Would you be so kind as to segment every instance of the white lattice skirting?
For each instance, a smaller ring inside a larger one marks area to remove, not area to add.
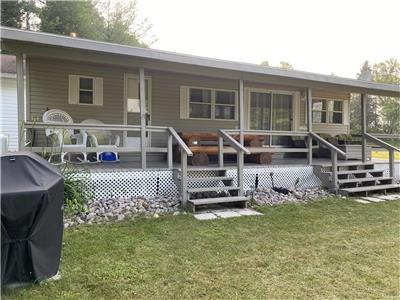
[[[175,197],[179,195],[178,190],[173,178],[173,171],[164,169],[132,170],[123,170],[104,170],[103,171],[93,170],[87,175],[85,180],[82,180],[85,189],[90,189],[95,200],[116,197],[131,197],[144,196],[148,197],[163,196],[170,196]],[[248,167],[244,169],[244,189],[248,190],[256,186],[256,178],[258,182],[258,187],[263,188],[272,187],[271,178],[270,174],[273,173],[274,182],[276,186],[280,186],[288,188],[293,187],[298,180],[297,186],[303,188],[318,187],[322,185],[318,177],[314,175],[312,166],[285,166],[256,167]],[[237,176],[237,171],[235,167],[227,170],[227,176],[233,177],[236,184]],[[389,164],[376,164],[376,169],[384,169],[387,176],[389,172]],[[396,180],[400,180],[399,164],[396,164]]]

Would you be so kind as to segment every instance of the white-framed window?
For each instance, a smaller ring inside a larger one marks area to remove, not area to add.
[[[95,105],[99,106],[103,105],[103,78],[99,77],[95,77],[82,75],[69,75],[69,91],[68,100],[69,104],[90,105]]]
[[[181,109],[180,114],[181,118],[213,120],[237,120],[237,91],[231,90],[209,88],[197,87],[181,86]]]
[[[313,119],[313,123],[326,124],[343,124],[344,110],[343,100],[325,99],[317,99],[313,99],[312,103],[313,105],[313,113],[312,115]]]

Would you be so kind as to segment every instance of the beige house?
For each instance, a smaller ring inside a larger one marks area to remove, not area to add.
[[[111,130],[122,137],[118,151],[128,160],[138,160],[142,169],[146,169],[154,159],[153,152],[167,163],[166,169],[175,169],[172,159],[172,144],[176,144],[184,154],[178,169],[186,174],[186,155],[190,157],[193,153],[175,132],[210,132],[218,134],[220,145],[218,149],[218,167],[223,168],[224,162],[220,160],[224,153],[237,153],[239,197],[243,190],[240,172],[244,173],[241,156],[260,152],[281,153],[284,160],[286,153],[296,152],[292,136],[305,138],[306,149],[297,149],[308,157],[303,164],[309,165],[313,164],[312,140],[325,146],[333,154],[329,161],[335,189],[341,186],[337,179],[339,168],[336,158],[344,155],[343,150],[320,138],[317,134],[325,133],[333,136],[350,133],[350,93],[357,93],[399,97],[399,86],[317,74],[207,58],[150,49],[146,49],[37,32],[33,32],[1,27],[2,48],[15,53],[17,57],[17,74],[22,74],[22,69],[26,67],[26,104],[25,108],[23,85],[19,76],[19,122],[25,122],[25,128],[31,128],[35,122],[36,134],[33,150],[42,150],[45,145],[44,130],[49,124],[41,124],[43,114],[52,109],[62,110],[71,116],[76,130],[85,130],[80,123],[87,119],[96,119],[106,124],[101,128]],[[359,147],[361,165],[367,164],[367,141],[376,143],[392,152],[397,150],[367,133],[364,119],[362,143]],[[266,136],[265,143],[256,149],[245,148],[244,137],[249,134]],[[359,182],[343,187],[360,188]],[[100,151],[88,145],[86,151]],[[232,134],[239,134],[240,140],[234,140]],[[182,184],[187,185],[185,175]],[[180,192],[186,193],[186,186]]]

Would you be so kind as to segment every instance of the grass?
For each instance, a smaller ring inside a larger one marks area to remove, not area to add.
[[[374,159],[389,160],[389,152],[387,151],[372,151],[372,158]],[[395,152],[394,155],[395,160],[400,161],[400,154],[399,152]]]
[[[334,198],[307,204],[291,204],[262,208],[264,215],[207,221],[197,221],[191,215],[171,216],[154,219],[140,219],[113,224],[76,227],[65,230],[61,270],[63,279],[21,289],[3,291],[3,299],[119,299],[142,298],[156,299],[199,298],[244,298],[248,299],[341,298],[399,298],[399,269],[400,247],[399,224],[400,201],[366,204],[360,204],[353,201]]]

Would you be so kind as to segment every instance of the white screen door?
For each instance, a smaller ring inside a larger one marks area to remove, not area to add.
[[[129,125],[140,125],[141,123],[140,105],[139,86],[139,79],[138,75],[132,74],[125,74],[125,99],[124,103],[125,107],[124,112],[124,124]],[[151,121],[151,114],[150,110],[151,106],[151,79],[146,77],[145,80],[145,87],[146,125],[150,125]],[[124,145],[130,147],[140,147],[140,132],[124,132]],[[150,136],[148,133],[147,138],[147,146],[150,146]]]

